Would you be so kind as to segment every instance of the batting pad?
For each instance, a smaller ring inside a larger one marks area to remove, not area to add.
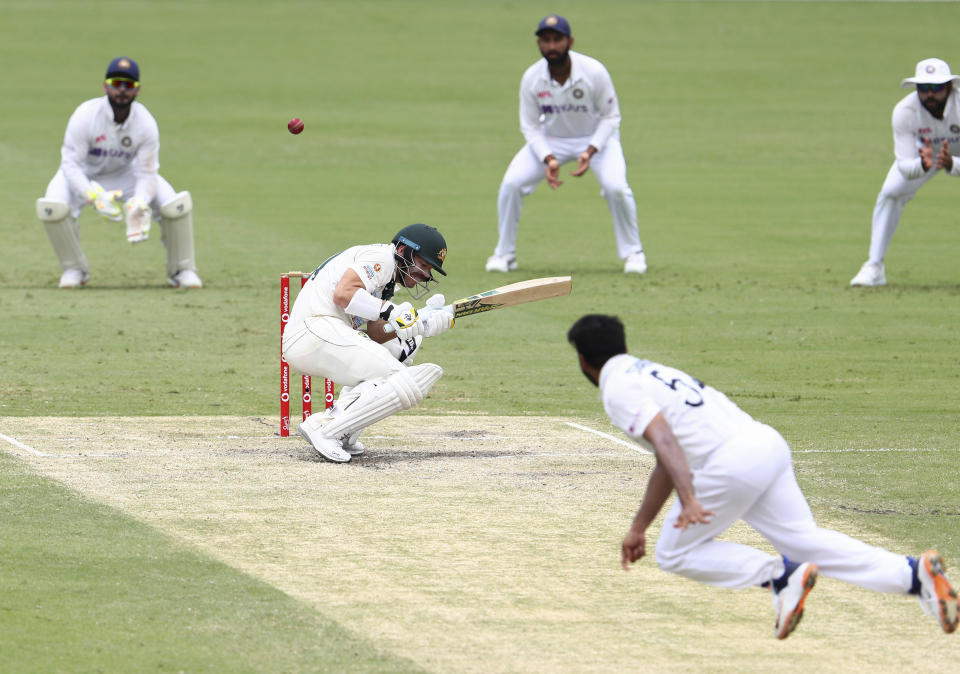
[[[322,428],[322,434],[326,437],[334,439],[352,435],[372,424],[400,411],[412,408],[423,400],[434,384],[442,377],[443,371],[439,365],[429,363],[407,367],[397,371],[386,377],[375,381],[364,382],[353,389],[346,397],[341,396],[336,405],[344,410]]]
[[[179,192],[172,200],[160,206],[160,219],[162,230],[162,240],[167,252],[167,275],[171,277],[181,270],[196,270],[192,214],[192,198],[188,191]]]
[[[79,235],[79,226],[77,220],[71,215],[69,206],[65,203],[43,199],[37,199],[36,204],[37,217],[42,221],[49,240],[57,256],[63,270],[72,269],[79,269],[85,272],[89,272],[89,265],[81,246]]]

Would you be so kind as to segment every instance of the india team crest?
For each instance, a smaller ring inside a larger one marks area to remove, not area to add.
[[[120,142],[123,147],[130,147],[132,144],[132,139],[128,136],[124,136],[121,140]]]
[[[549,16],[545,21],[544,23],[548,26],[553,26],[557,25],[558,21],[558,17],[554,16]]]
[[[129,60],[125,58],[122,58],[118,63],[118,67],[125,69],[130,68],[131,64]]]
[[[577,99],[581,99],[584,95],[583,89],[575,88],[572,93],[573,97]]]

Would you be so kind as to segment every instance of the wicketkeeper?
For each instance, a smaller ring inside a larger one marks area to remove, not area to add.
[[[44,197],[36,201],[36,210],[62,268],[59,288],[77,288],[87,284],[90,268],[80,242],[78,218],[83,207],[90,204],[105,219],[125,223],[127,241],[137,243],[147,240],[153,217],[159,221],[167,254],[166,272],[170,286],[180,288],[201,288],[202,283],[196,272],[192,216],[192,198],[187,190],[177,193],[159,173],[159,133],[157,123],[146,107],[135,100],[140,90],[140,73],[138,64],[130,58],[120,57],[109,62],[103,87],[106,95],[82,103],[70,117],[62,146],[60,168],[49,184]]]
[[[391,415],[419,404],[443,374],[441,367],[433,363],[411,364],[423,338],[441,334],[453,326],[453,314],[441,294],[432,295],[419,313],[410,302],[395,303],[392,299],[398,282],[415,300],[424,297],[437,282],[432,273],[446,274],[442,267],[447,251],[445,239],[436,228],[415,223],[400,230],[390,244],[354,246],[326,260],[312,274],[296,298],[283,338],[283,353],[290,366],[303,373],[330,379],[344,387],[334,406],[321,415],[309,416],[297,430],[322,457],[334,462],[347,462],[365,450],[357,438],[364,428]]]

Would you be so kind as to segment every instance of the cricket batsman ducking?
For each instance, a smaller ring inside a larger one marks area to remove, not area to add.
[[[445,276],[443,264],[447,251],[446,240],[436,228],[423,224],[412,224],[400,230],[389,244],[357,245],[329,258],[314,271],[296,298],[283,338],[283,352],[289,364],[302,373],[330,379],[343,386],[335,405],[323,414],[310,416],[298,427],[299,432],[323,458],[343,464],[365,451],[358,438],[362,429],[393,414],[419,404],[443,374],[441,366],[432,363],[412,364],[424,338],[438,335],[452,328],[455,319],[442,294],[432,295],[419,313],[410,302],[394,303],[395,286],[405,287],[413,300],[426,296],[437,283],[433,271]]]

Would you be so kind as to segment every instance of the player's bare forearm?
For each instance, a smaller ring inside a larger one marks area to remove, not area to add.
[[[651,475],[641,504],[621,545],[621,565],[624,570],[628,570],[630,564],[639,560],[646,554],[646,531],[650,524],[659,512],[672,491],[672,483],[664,468],[658,463]]]
[[[338,282],[333,294],[333,299],[335,304],[343,308],[347,307],[357,291],[365,289],[364,284],[354,269],[348,269]]]
[[[684,529],[691,524],[709,522],[714,513],[704,509],[695,496],[690,469],[682,450],[663,414],[657,414],[644,431],[644,437],[654,446],[659,466],[663,467],[669,477],[680,501],[682,509],[674,526]]]
[[[650,476],[644,496],[631,526],[644,531],[656,517],[673,490],[673,483],[664,467],[658,462]]]
[[[393,333],[387,333],[384,329],[387,324],[387,321],[378,320],[373,321],[368,321],[366,331],[369,338],[376,343],[381,344],[391,340],[395,340],[397,336]]]

